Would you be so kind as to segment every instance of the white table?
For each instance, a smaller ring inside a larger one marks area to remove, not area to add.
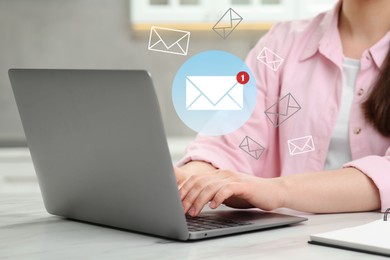
[[[363,224],[380,218],[382,215],[376,212],[345,214],[305,215],[310,220],[293,226],[227,237],[194,242],[181,242],[104,227],[76,222],[49,215],[44,208],[42,200],[31,173],[33,171],[31,163],[26,155],[22,156],[18,153],[4,156],[0,155],[0,175],[7,172],[15,174],[15,180],[22,179],[25,187],[29,182],[30,188],[23,188],[21,192],[10,192],[10,188],[2,189],[0,184],[0,259],[159,259],[288,259],[385,259],[384,257],[312,245],[307,244],[310,234],[323,232]],[[15,188],[18,184],[6,185],[7,179],[2,186]],[[280,210],[285,213],[292,213],[285,210]]]
[[[93,225],[76,222],[49,215],[45,210],[40,194],[15,194],[3,195],[0,199],[0,259],[142,259],[288,259],[380,259],[380,256],[366,254],[306,244],[310,234],[328,231],[361,224],[381,218],[380,213],[362,213],[318,215],[309,215],[309,221],[293,226],[227,237],[195,242],[179,242],[161,238]]]

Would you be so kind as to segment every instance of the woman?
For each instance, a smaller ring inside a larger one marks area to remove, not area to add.
[[[198,136],[188,147],[186,155],[175,170],[185,212],[193,216],[198,215],[204,205],[211,201],[210,207],[215,208],[222,203],[232,207],[242,208],[253,207],[268,210],[285,207],[300,211],[319,213],[369,211],[390,208],[390,31],[390,0],[341,0],[333,10],[319,15],[312,20],[281,23],[275,26],[259,42],[249,54],[246,62],[256,77],[258,90],[257,105],[251,118],[246,124],[233,133],[217,137]],[[276,128],[266,117],[264,111],[287,94],[291,94],[302,108]],[[290,139],[310,135],[315,145],[314,151],[291,155],[287,146]],[[256,58],[264,46],[284,58],[284,62],[276,72],[268,68]],[[246,135],[266,148],[258,161],[238,148]]]

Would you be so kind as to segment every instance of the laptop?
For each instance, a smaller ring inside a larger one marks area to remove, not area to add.
[[[243,210],[226,209],[222,210],[206,210],[198,217],[186,217],[183,211],[157,99],[150,75],[147,71],[135,70],[81,70],[9,69],[9,75],[46,209],[51,214],[71,219],[179,240],[195,240],[289,225],[307,220],[306,218],[266,212],[257,209]]]

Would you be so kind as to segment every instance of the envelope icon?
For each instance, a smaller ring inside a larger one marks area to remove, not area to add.
[[[258,56],[257,59],[267,66],[268,67],[275,71],[279,68],[283,61],[283,59],[275,53],[273,52],[269,49],[265,47],[264,47]]]
[[[214,26],[212,29],[219,35],[224,39],[226,39],[234,30],[241,22],[243,19],[240,15],[231,8],[229,8],[216,24]]]
[[[265,148],[251,138],[247,136],[243,139],[243,140],[239,146],[239,148],[257,160],[258,160],[265,149]]]
[[[304,137],[297,138],[289,140],[288,141],[288,146],[290,154],[291,155],[295,155],[304,153],[311,152],[315,150],[314,144],[312,136],[306,136]]]
[[[242,110],[243,106],[243,86],[237,82],[236,76],[186,76],[186,106],[187,110]]]
[[[270,107],[265,111],[265,113],[268,118],[275,127],[277,127],[300,110],[301,108],[297,101],[294,98],[289,92],[288,94],[283,97],[276,103]]]
[[[161,52],[174,54],[181,55],[187,55],[188,51],[190,36],[190,32],[165,28],[160,27],[152,26],[150,32],[149,42],[148,47],[149,50]]]

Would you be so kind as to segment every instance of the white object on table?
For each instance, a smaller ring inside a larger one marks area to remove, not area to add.
[[[385,254],[390,256],[390,221],[384,221],[381,217],[381,219],[369,223],[364,225],[328,232],[320,234],[312,235],[310,237],[312,241],[327,245],[339,246],[358,250],[362,250],[375,253]]]

